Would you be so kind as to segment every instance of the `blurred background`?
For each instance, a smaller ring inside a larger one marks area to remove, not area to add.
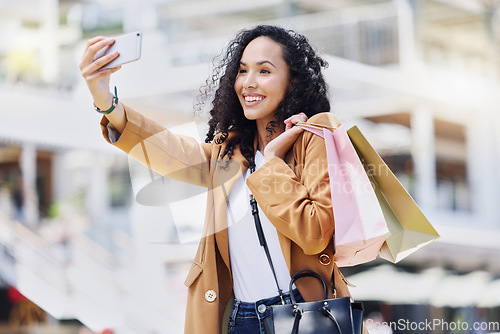
[[[100,116],[92,110],[92,101],[77,67],[86,40],[97,35],[111,36],[139,30],[143,32],[142,60],[124,66],[112,79],[121,100],[177,131],[204,139],[204,117],[195,117],[192,106],[200,87],[211,72],[214,59],[238,30],[263,23],[280,25],[304,33],[330,64],[325,73],[331,92],[333,111],[347,126],[357,124],[435,226],[441,238],[395,265],[383,260],[342,270],[356,287],[351,289],[354,299],[365,301],[365,317],[373,322],[407,321],[483,322],[478,330],[453,327],[411,331],[392,328],[394,333],[490,333],[500,330],[500,174],[498,167],[500,155],[500,0],[204,0],[0,0],[0,333],[182,333],[186,294],[183,283],[196,249],[204,211],[203,194],[186,191],[173,203],[137,201],[139,190],[155,178],[103,140],[99,125]],[[370,333],[391,333],[391,329],[371,326]]]

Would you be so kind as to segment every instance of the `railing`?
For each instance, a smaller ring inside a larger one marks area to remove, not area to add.
[[[0,275],[10,284],[17,287],[27,298],[58,319],[77,319],[90,328],[95,330],[107,327],[113,327],[117,333],[147,333],[158,332],[156,327],[167,322],[169,312],[167,301],[156,303],[147,295],[142,295],[140,277],[137,272],[135,258],[122,264],[115,256],[96,244],[86,236],[82,235],[72,239],[59,250],[19,222],[10,220],[0,212],[0,243],[2,250],[0,257]],[[123,250],[129,254],[134,254],[133,250]]]
[[[327,28],[310,29],[304,32],[321,48],[324,53],[370,65],[381,66],[397,64],[399,60],[398,54],[397,19],[394,15],[383,18],[379,18],[368,20],[354,20],[349,22],[334,24]]]
[[[1,273],[8,283],[15,286],[32,301],[40,306],[43,304],[45,310],[55,316],[63,317],[67,314],[68,308],[67,296],[71,294],[71,289],[66,278],[64,260],[58,256],[53,248],[21,223],[9,220],[6,216],[0,215],[0,241],[3,247],[5,262]]]
[[[272,21],[258,22],[252,22],[253,25],[262,24],[274,24],[292,28],[306,35],[318,50],[324,53],[335,56],[371,65],[382,66],[397,64],[399,60],[398,25],[396,11],[392,3],[383,3],[377,5],[295,16]],[[207,38],[200,39],[198,35],[190,37],[188,33],[181,39],[175,39],[168,48],[176,51],[171,53],[171,61],[173,66],[191,65],[211,62],[220,52],[231,36],[221,36],[220,32],[206,32]],[[239,31],[244,26],[228,27],[226,31]]]

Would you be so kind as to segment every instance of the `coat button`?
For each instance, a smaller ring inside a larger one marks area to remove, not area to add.
[[[325,266],[330,264],[331,262],[330,256],[326,254],[321,254],[319,257],[319,261],[322,265],[326,265]]]
[[[205,294],[205,298],[207,302],[214,302],[217,296],[216,292],[213,290],[207,290]]]

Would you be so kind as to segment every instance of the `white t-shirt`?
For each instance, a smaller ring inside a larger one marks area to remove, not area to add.
[[[235,298],[244,302],[253,302],[278,295],[276,284],[269,264],[264,249],[259,242],[249,200],[250,190],[246,184],[246,180],[250,174],[249,168],[237,182],[228,196],[228,226],[229,250],[234,287]],[[287,292],[289,283],[291,278],[283,255],[280,246],[276,229],[265,215],[259,206],[259,215],[280,287],[283,292]],[[263,155],[258,151],[255,157],[256,170],[266,162]]]

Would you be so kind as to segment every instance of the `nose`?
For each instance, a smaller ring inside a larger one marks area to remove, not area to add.
[[[257,83],[255,75],[251,72],[249,71],[245,77],[243,84],[244,88],[251,89],[255,88],[257,87]]]

